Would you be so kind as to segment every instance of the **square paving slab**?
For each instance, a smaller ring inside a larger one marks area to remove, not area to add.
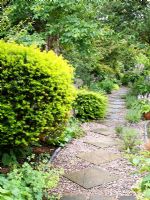
[[[92,195],[89,199],[90,200],[116,200],[116,198],[115,197],[105,196],[96,195]]]
[[[117,110],[124,108],[126,106],[120,105],[110,104],[109,108],[115,109],[119,109]]]
[[[110,182],[114,181],[118,179],[118,176],[112,175],[108,172],[104,170],[97,167],[93,167],[95,168],[89,168],[81,170],[76,172],[72,172],[64,175],[65,177],[79,185],[85,188],[85,189],[89,189],[99,185],[106,184]]]
[[[136,200],[136,197],[134,196],[123,196],[119,197],[119,200]]]
[[[100,148],[110,147],[115,145],[117,144],[113,141],[102,141],[97,140],[93,141],[86,141],[85,143],[93,145]]]
[[[87,161],[96,165],[99,165],[103,163],[109,162],[118,158],[120,157],[118,156],[120,155],[116,154],[102,150],[96,150],[96,151],[81,153],[76,156],[82,159]]]
[[[110,136],[113,131],[111,130],[109,129],[111,128],[95,128],[97,129],[93,129],[90,131],[101,135]]]
[[[62,200],[86,200],[87,199],[85,195],[81,194],[68,194],[64,195],[61,199]]]

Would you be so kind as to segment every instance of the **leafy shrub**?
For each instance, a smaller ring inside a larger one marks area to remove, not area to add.
[[[130,122],[132,123],[136,123],[139,122],[142,116],[141,111],[138,109],[129,109],[126,115],[126,119]]]
[[[149,94],[150,92],[150,82],[149,78],[147,78],[143,76],[144,77],[140,77],[134,84],[132,88],[133,92],[135,95],[140,95],[138,94],[142,95]]]
[[[129,152],[134,151],[137,147],[138,143],[139,145],[138,137],[138,133],[135,129],[127,127],[123,127],[122,129],[119,129],[119,135],[123,142],[122,148],[124,149],[122,150],[125,150]]]
[[[114,82],[110,80],[106,79],[104,80],[103,81],[99,83],[99,87],[107,93],[110,94],[114,88]]]
[[[90,90],[95,92],[99,92],[105,94],[107,93],[101,88],[99,84],[101,83],[97,82],[94,82],[96,83],[91,83],[89,87]]]
[[[47,52],[40,52],[40,50],[33,47],[25,47],[10,43],[5,43],[4,41],[0,41],[0,83],[1,87],[0,104],[0,145],[27,145],[31,142],[37,140],[40,133],[49,134],[51,138],[58,136],[64,129],[65,124],[69,117],[69,113],[74,96],[74,89],[72,85],[73,70],[65,60],[61,57],[56,56],[53,51]]]
[[[75,112],[76,116],[82,119],[86,119],[84,120],[91,119],[97,119],[104,118],[106,113],[107,105],[108,101],[106,96],[103,94],[90,91],[84,90],[79,90],[77,96],[75,104]]]
[[[126,72],[122,78],[122,84],[124,85],[128,85],[130,83],[135,83],[139,78],[139,74],[135,73],[131,71],[128,71],[127,74]]]
[[[119,89],[119,85],[118,84],[113,82],[114,81],[109,80],[105,79],[107,80],[104,80],[100,82],[91,83],[89,89],[96,92],[105,93],[109,93],[107,94],[111,93],[112,90],[117,90]]]
[[[39,169],[33,169],[28,163],[24,163],[21,168],[16,168],[6,176],[1,174],[0,177],[0,199],[3,200],[11,200],[15,199],[20,200],[27,200],[25,199],[32,200],[42,200],[44,196],[47,200],[48,194],[46,191],[47,189],[51,189],[57,186],[57,185],[59,178],[60,171],[55,170],[45,166],[40,166]]]
[[[137,194],[138,199],[143,200],[149,200],[150,198],[150,152],[148,151],[143,151],[145,152],[140,152],[140,154],[135,156],[135,155],[132,156],[130,160],[133,165],[137,168],[139,173],[143,175],[145,176],[138,182],[134,188],[134,190]]]
[[[126,107],[130,109],[131,108],[138,106],[138,101],[137,97],[132,95],[128,94],[125,99],[126,105]]]
[[[142,113],[146,113],[150,112],[150,103],[148,103],[141,106],[141,111]]]
[[[119,90],[119,85],[118,84],[114,84],[113,87],[114,90]]]
[[[78,138],[84,135],[84,131],[82,129],[80,125],[81,125],[81,124],[78,119],[74,118],[71,118],[69,121],[67,126],[64,131],[60,136],[55,139],[51,139],[49,142],[55,145],[63,146],[73,138]]]

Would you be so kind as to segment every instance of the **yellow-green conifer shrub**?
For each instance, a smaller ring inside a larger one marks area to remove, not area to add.
[[[72,84],[73,74],[73,68],[69,65],[67,61],[62,58],[62,56],[57,56],[53,51],[47,52],[40,52],[39,48],[31,47],[26,47],[12,43],[5,43],[4,41],[0,41],[0,145],[27,145],[34,141],[36,141],[41,133],[49,136],[53,138],[58,137],[63,131],[66,121],[68,120],[71,107],[75,95],[74,88]]]
[[[75,103],[75,110],[76,116],[82,119],[88,120],[89,119],[100,119],[105,117],[107,109],[108,101],[107,97],[103,94],[102,93],[94,92],[86,90],[79,90],[77,96]]]

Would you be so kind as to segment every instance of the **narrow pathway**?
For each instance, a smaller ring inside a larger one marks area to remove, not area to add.
[[[83,128],[86,134],[83,138],[77,139],[74,140],[63,149],[59,154],[53,163],[58,167],[63,167],[65,170],[65,175],[62,177],[58,187],[54,192],[56,192],[62,195],[62,200],[128,200],[134,200],[135,198],[131,188],[135,183],[137,179],[136,175],[132,173],[135,170],[126,159],[124,159],[119,146],[120,141],[117,138],[115,134],[115,127],[120,124],[125,124],[124,116],[126,111],[124,99],[121,97],[126,94],[127,90],[126,88],[121,88],[120,90],[116,91],[109,96],[109,105],[108,114],[105,120],[102,120],[94,122],[84,123]]]

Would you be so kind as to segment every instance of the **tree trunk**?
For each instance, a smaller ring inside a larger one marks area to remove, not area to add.
[[[57,54],[59,55],[60,54],[60,50],[59,37],[57,36],[48,36],[46,44],[46,51],[52,50]]]

